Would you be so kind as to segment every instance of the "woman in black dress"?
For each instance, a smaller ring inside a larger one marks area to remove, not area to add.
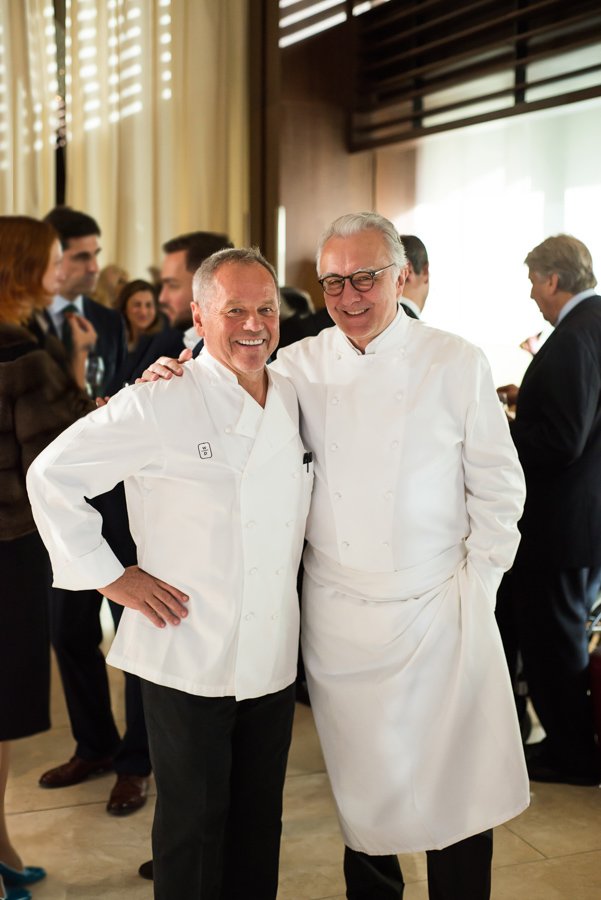
[[[139,279],[128,283],[121,289],[114,308],[121,312],[125,323],[128,347],[128,355],[107,388],[107,394],[111,396],[132,380],[132,375],[138,368],[154,336],[166,326],[166,319],[160,311],[156,291],[152,284],[146,281]]]
[[[48,609],[51,574],[47,553],[35,528],[26,492],[25,475],[29,464],[62,430],[95,406],[84,391],[86,359],[97,336],[89,322],[77,316],[70,317],[74,351],[70,360],[59,340],[49,335],[43,310],[60,290],[60,244],[52,225],[22,216],[0,216],[0,671],[0,898],[27,900],[32,896],[24,886],[45,877],[44,869],[24,865],[9,839],[3,805],[8,774],[9,741],[49,729],[49,654]]]

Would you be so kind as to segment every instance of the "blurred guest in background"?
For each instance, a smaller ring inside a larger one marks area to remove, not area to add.
[[[61,252],[58,236],[50,224],[22,216],[1,216],[0,221],[0,570],[2,574],[0,593],[0,897],[3,879],[10,900],[26,900],[32,896],[25,886],[44,878],[44,869],[24,865],[8,836],[3,802],[8,775],[9,741],[49,729],[49,689],[50,667],[48,612],[51,578],[48,556],[34,525],[25,486],[25,473],[33,460],[63,429],[95,406],[83,389],[86,357],[97,336],[91,324],[73,313],[69,315],[72,337],[72,351],[70,360],[60,342],[46,331],[48,327],[40,312],[51,303],[62,285]]]
[[[226,234],[198,231],[176,237],[163,244],[163,250],[166,254],[161,273],[161,289],[159,299],[160,307],[167,317],[171,327],[157,334],[132,373],[131,380],[135,380],[151,364],[162,356],[178,356],[183,349],[190,349],[199,351],[202,346],[193,328],[192,315],[192,283],[193,275],[205,259],[219,250],[233,247]]]
[[[160,311],[155,290],[149,282],[139,279],[125,285],[118,297],[116,307],[124,317],[128,346],[128,355],[112,381],[107,386],[107,394],[111,396],[132,380],[132,374],[138,367],[140,361],[145,355],[154,337],[166,327],[165,317]]]
[[[139,679],[132,675],[126,675],[126,731],[122,740],[113,717],[105,661],[100,646],[103,636],[99,618],[102,598],[96,591],[75,591],[53,588],[51,596],[51,638],[58,662],[76,748],[73,758],[41,774],[40,785],[46,788],[61,788],[80,783],[93,774],[115,768],[118,776],[107,805],[107,812],[123,816],[138,809],[146,802],[149,775],[151,770]],[[104,396],[127,357],[125,326],[121,314],[90,299],[98,278],[99,226],[91,216],[65,207],[57,207],[45,217],[58,232],[63,249],[61,268],[62,283],[50,309],[50,326],[68,348],[70,337],[65,321],[71,312],[78,312],[93,324],[97,334],[96,344],[88,362],[87,383],[93,396]],[[136,563],[135,545],[130,535],[123,484],[89,501],[103,516],[103,535],[124,566]],[[110,608],[116,628],[123,608],[114,604]]]
[[[61,266],[63,278],[60,290],[48,310],[51,330],[62,339],[68,351],[70,340],[68,324],[65,319],[65,314],[74,312],[86,318],[93,324],[98,336],[90,358],[96,362],[93,379],[88,372],[88,381],[94,396],[104,396],[106,388],[127,355],[127,347],[123,319],[116,310],[108,309],[90,298],[90,294],[94,292],[98,278],[98,257],[100,253],[100,230],[96,221],[86,214],[67,207],[56,207],[45,218],[58,232],[63,251]]]
[[[413,318],[420,319],[429,291],[429,262],[426,248],[422,241],[415,235],[401,235],[401,239],[407,260],[407,276],[402,294],[401,304],[406,314]]]
[[[100,271],[96,287],[91,296],[97,302],[109,308],[115,307],[120,293],[129,280],[129,276],[126,270],[115,264],[109,264]]]

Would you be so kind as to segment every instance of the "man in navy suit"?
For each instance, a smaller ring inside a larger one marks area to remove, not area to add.
[[[163,244],[163,250],[166,254],[161,271],[161,291],[159,300],[171,326],[155,335],[145,348],[131,375],[132,383],[152,363],[162,356],[177,357],[186,348],[194,350],[196,356],[202,346],[194,330],[192,319],[192,280],[196,271],[204,261],[216,251],[234,247],[226,234],[198,231],[178,236]]]
[[[46,772],[40,777],[40,784],[46,788],[63,787],[79,783],[93,774],[115,767],[118,777],[106,808],[111,814],[122,815],[135,811],[145,803],[151,769],[139,681],[137,676],[126,674],[126,733],[121,741],[113,717],[105,662],[100,647],[102,632],[99,615],[102,598],[95,590],[74,592],[54,588],[51,595],[51,637],[60,671],[76,747],[75,754],[69,761]],[[98,335],[94,353],[104,361],[104,375],[94,389],[100,397],[128,354],[123,319],[119,312],[105,307],[86,296],[95,289],[99,269],[100,229],[92,217],[66,207],[57,207],[45,217],[58,232],[63,250],[61,295],[57,296],[49,309],[49,325],[68,346],[69,336],[68,313],[77,312],[91,321]],[[119,485],[113,491],[93,499],[92,503],[104,516],[103,534],[124,566],[136,564],[136,549],[130,534],[123,487]],[[116,628],[123,608],[112,603],[111,610]]]
[[[61,288],[61,294],[56,296],[48,311],[52,325],[58,337],[64,339],[68,330],[65,313],[76,312],[89,320],[97,331],[98,337],[92,356],[102,359],[104,366],[103,376],[96,388],[97,395],[102,396],[105,386],[109,383],[127,355],[127,346],[123,318],[118,311],[107,308],[91,299],[88,295],[95,288],[99,273],[98,258],[101,251],[99,226],[92,217],[65,207],[57,207],[44,218],[53,225],[60,237],[63,251],[62,264],[62,273],[65,279]]]
[[[429,291],[429,262],[426,248],[422,241],[415,235],[400,235],[407,260],[407,275],[401,300],[401,304],[407,315],[412,318],[420,319]]]
[[[520,528],[522,538],[514,566],[499,592],[500,620],[514,620],[530,698],[547,735],[544,741],[526,748],[530,780],[585,785],[598,785],[601,774],[595,741],[591,699],[588,693],[588,655],[586,620],[601,584],[601,297],[597,295],[591,256],[585,245],[574,237],[562,234],[545,240],[525,257],[532,286],[531,294],[545,318],[555,329],[530,363],[519,390],[513,384],[502,387],[511,403],[517,399],[516,416],[510,427],[526,479],[527,497]],[[505,641],[504,622],[499,623]]]

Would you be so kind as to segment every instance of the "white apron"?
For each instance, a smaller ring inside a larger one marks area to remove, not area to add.
[[[308,547],[303,598],[303,652],[314,714],[335,799],[344,841],[350,848],[375,855],[439,849],[513,818],[529,804],[529,789],[516,713],[505,659],[490,596],[474,566],[465,560],[461,545],[431,563],[390,576],[387,586],[369,576],[375,592],[360,595],[355,572],[340,572],[338,584],[330,578],[322,561]]]

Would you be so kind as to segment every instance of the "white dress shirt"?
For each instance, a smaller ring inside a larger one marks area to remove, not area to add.
[[[73,590],[105,587],[121,576],[123,568],[101,535],[101,517],[84,499],[99,495],[124,479],[131,528],[141,568],[189,595],[188,616],[177,626],[155,627],[142,613],[126,608],[107,661],[153,682],[202,696],[234,696],[239,700],[278,691],[295,681],[299,619],[296,579],[313,477],[312,465],[303,462],[304,449],[298,434],[296,395],[289,381],[271,372],[264,410],[239,385],[235,376],[205,351],[185,366],[183,378],[125,388],[105,406],[72,425],[39,456],[29,470],[28,484],[35,520],[52,559],[55,586]]]

